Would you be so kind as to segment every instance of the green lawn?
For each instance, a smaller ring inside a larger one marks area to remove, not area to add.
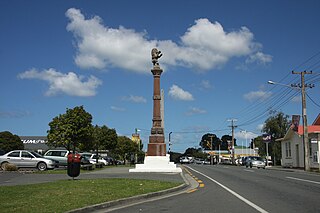
[[[92,180],[65,180],[48,183],[27,185],[7,186],[0,186],[0,211],[8,213],[11,212],[17,212],[21,213],[28,212],[36,213],[37,212],[62,212],[90,205],[101,203],[118,199],[162,190],[174,187],[179,185],[182,183],[165,182],[161,181],[149,180],[125,179],[96,179]]]

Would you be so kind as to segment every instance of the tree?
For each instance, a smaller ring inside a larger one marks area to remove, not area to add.
[[[134,142],[129,138],[125,136],[119,136],[117,146],[115,150],[115,153],[120,156],[123,161],[124,159],[124,163],[126,163],[126,160],[131,160],[131,158],[134,154],[138,153],[138,148]]]
[[[206,133],[208,134],[203,135],[199,145],[204,149],[207,150],[218,150],[219,148],[220,143],[221,145],[221,140],[214,134],[210,133]]]
[[[53,119],[49,124],[50,129],[47,131],[48,135],[48,145],[56,147],[64,147],[68,150],[79,148],[81,150],[85,150],[92,146],[92,132],[93,130],[91,122],[92,122],[92,117],[90,113],[86,112],[82,106],[79,106],[72,109],[67,109],[65,114],[61,114]]]
[[[111,150],[115,148],[117,144],[117,134],[115,129],[110,129],[106,126],[104,125],[100,127],[97,125],[93,128],[93,132],[92,139],[93,139],[92,143],[93,147],[96,151],[97,156],[99,154],[99,150],[103,149],[106,150]],[[97,160],[98,162],[98,157]]]
[[[23,143],[19,137],[20,136],[14,135],[8,131],[3,131],[5,132],[0,132],[0,150],[2,150],[5,152],[7,152],[18,149],[24,149],[24,147]]]
[[[221,146],[221,150],[227,150],[229,149],[228,144],[229,144],[229,142],[231,147],[232,140],[232,136],[228,135],[224,135],[224,137],[223,135],[221,139],[222,141]],[[237,146],[236,141],[236,139],[234,139],[234,146]]]
[[[270,155],[274,157],[276,164],[279,164],[281,159],[281,143],[280,141],[276,141],[276,139],[283,138],[285,135],[290,126],[289,116],[281,112],[276,113],[278,114],[273,115],[266,120],[262,131],[266,133],[271,135],[271,141],[270,146],[268,151]],[[265,144],[262,140],[262,138],[257,138],[254,140],[255,146],[259,148],[259,154],[263,155],[264,153],[265,155]]]

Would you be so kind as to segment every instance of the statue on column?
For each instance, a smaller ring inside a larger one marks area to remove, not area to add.
[[[160,52],[157,48],[153,48],[151,52],[152,60],[152,62],[154,66],[159,66],[159,64],[158,60],[162,55],[161,50]]]

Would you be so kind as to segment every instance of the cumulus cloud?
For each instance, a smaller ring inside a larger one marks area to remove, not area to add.
[[[129,95],[131,96],[126,96],[122,97],[123,102],[124,101],[127,101],[137,103],[146,103],[147,101],[144,97],[140,96],[139,96]]]
[[[178,42],[170,40],[155,40],[149,39],[146,31],[140,32],[120,26],[117,28],[112,28],[104,25],[101,18],[97,16],[90,18],[86,18],[79,9],[71,8],[67,10],[66,15],[69,21],[66,29],[74,34],[77,51],[75,58],[75,62],[79,67],[84,68],[107,69],[111,67],[116,67],[142,73],[149,73],[147,67],[151,66],[150,52],[153,47],[159,48],[164,54],[161,60],[161,65],[168,66],[180,66],[193,68],[200,71],[204,71],[220,67],[233,57],[248,57],[250,62],[256,62],[260,61],[265,63],[271,61],[271,56],[261,53],[262,45],[254,40],[254,35],[248,28],[242,27],[238,30],[227,32],[219,22],[211,22],[205,18],[195,20],[194,25],[187,29]]]
[[[45,95],[49,96],[53,96],[59,94],[66,94],[72,96],[80,96],[82,97],[95,96],[97,87],[102,84],[102,81],[95,77],[91,76],[87,79],[83,76],[77,76],[77,74],[70,72],[66,74],[59,72],[54,69],[50,68],[50,69],[39,71],[35,69],[32,69],[18,75],[18,78],[23,79],[37,79],[45,81],[49,84],[49,88],[46,92]]]
[[[207,111],[196,107],[190,107],[188,111],[187,110],[186,115],[191,116],[192,115],[199,114],[203,114],[207,113]]]
[[[188,92],[184,90],[178,86],[176,85],[172,85],[169,91],[169,96],[176,100],[189,101],[193,101],[194,99],[191,93]]]
[[[272,94],[272,92],[261,91],[261,90],[259,91],[253,91],[248,93],[244,95],[244,97],[246,100],[253,101],[259,99],[265,99],[269,98]]]

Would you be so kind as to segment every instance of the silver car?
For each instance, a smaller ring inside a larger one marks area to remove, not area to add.
[[[251,167],[249,168],[255,167],[259,168],[257,169],[261,168],[265,169],[265,164],[262,158],[257,156],[251,156],[247,157],[245,164],[246,168]]]
[[[1,156],[0,155],[0,160],[1,170],[5,170],[7,164],[13,164],[17,166],[19,168],[36,168],[41,171],[43,171],[49,169],[54,169],[55,167],[55,162],[51,160],[44,158],[39,154],[35,152],[24,150],[15,150],[7,153]]]

